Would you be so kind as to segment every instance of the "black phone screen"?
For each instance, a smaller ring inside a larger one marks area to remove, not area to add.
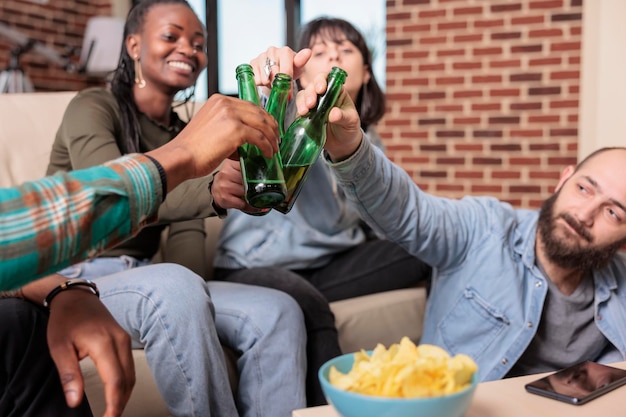
[[[589,361],[585,361],[561,370],[525,385],[526,391],[577,405],[583,404],[626,383],[626,370],[621,369]]]

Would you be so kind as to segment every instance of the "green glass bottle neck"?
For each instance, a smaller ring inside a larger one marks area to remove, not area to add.
[[[288,98],[289,91],[291,86],[291,77],[285,74],[277,74],[274,80],[268,101],[265,109],[278,121],[281,138],[284,134],[284,121]]]
[[[256,105],[260,105],[260,101],[256,85],[255,86],[254,75],[252,68],[249,64],[243,64],[238,66],[236,70],[236,75],[238,86],[238,97],[243,100],[249,101],[255,103]]]
[[[313,119],[322,119],[325,121],[330,111],[335,104],[341,91],[341,89],[346,80],[347,73],[343,70],[334,66],[327,79],[327,91],[322,95],[318,96],[318,103],[316,109],[310,116]]]

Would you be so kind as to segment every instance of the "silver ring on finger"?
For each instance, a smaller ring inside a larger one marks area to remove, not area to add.
[[[269,78],[271,75],[271,67],[277,65],[277,62],[272,60],[268,57],[266,57],[266,59],[264,67],[264,71],[267,77]]]

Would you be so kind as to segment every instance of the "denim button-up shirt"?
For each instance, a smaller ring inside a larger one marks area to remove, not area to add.
[[[331,164],[349,199],[357,202],[362,216],[373,228],[434,267],[432,287],[427,306],[422,343],[438,344],[452,354],[463,353],[472,356],[479,366],[479,379],[485,381],[503,378],[524,352],[537,331],[548,289],[546,278],[535,265],[535,238],[539,212],[512,208],[509,204],[488,197],[471,197],[455,200],[432,196],[421,191],[404,171],[390,162],[384,155],[364,140],[355,154],[345,161]],[[594,271],[595,295],[595,323],[615,348],[596,360],[604,363],[626,359],[626,259],[618,253],[606,268]]]

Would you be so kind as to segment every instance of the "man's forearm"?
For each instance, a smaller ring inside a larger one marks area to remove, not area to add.
[[[130,155],[112,162],[108,165],[60,174],[27,183],[19,187],[0,190],[0,290],[6,290],[20,287],[33,280],[56,272],[66,266],[93,256],[115,245],[137,233],[144,225],[155,220],[157,209],[162,200],[159,176],[154,164],[143,155]]]

